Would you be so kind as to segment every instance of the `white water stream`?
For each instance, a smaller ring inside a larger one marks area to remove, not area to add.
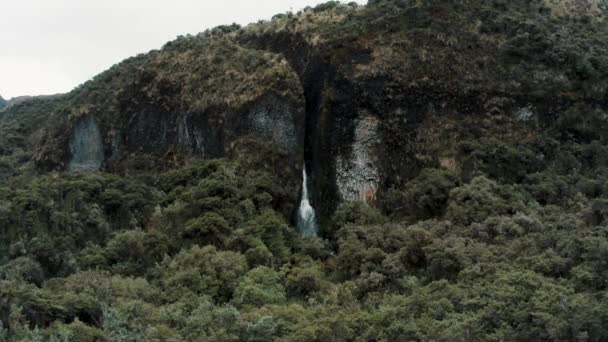
[[[299,232],[302,237],[312,236],[316,236],[318,232],[318,227],[316,215],[314,208],[311,205],[309,200],[307,178],[306,168],[304,167],[303,171],[303,175],[302,196],[298,213],[297,227]]]

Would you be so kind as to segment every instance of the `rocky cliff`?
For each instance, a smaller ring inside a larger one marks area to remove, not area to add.
[[[370,0],[367,6],[331,2],[245,27],[227,26],[172,41],[159,50],[124,61],[71,92],[57,97],[26,100],[0,112],[0,336],[17,341],[67,340],[102,341],[608,341],[608,100],[608,27],[605,0]]]
[[[181,37],[158,50],[122,62],[62,98],[64,105],[49,113],[49,123],[35,149],[35,160],[38,170],[102,170],[126,174],[183,165],[191,159],[225,157],[244,139],[254,138],[285,152],[283,181],[291,187],[299,188],[302,165],[309,164],[312,187],[311,200],[325,222],[340,201],[358,200],[381,206],[389,191],[401,188],[424,168],[438,167],[465,175],[482,166],[505,177],[517,177],[517,170],[501,167],[496,152],[483,156],[468,154],[467,145],[478,143],[486,129],[501,131],[505,141],[512,141],[529,153],[530,162],[540,168],[547,153],[543,132],[567,125],[574,113],[585,113],[584,118],[568,128],[572,135],[590,130],[603,137],[608,69],[608,31],[601,4],[591,0],[575,6],[569,2],[535,1],[428,1],[388,0],[371,2],[365,6],[332,2],[294,14],[279,15],[270,20],[245,27],[223,26],[194,36]],[[295,192],[292,198],[294,209],[299,196]]]

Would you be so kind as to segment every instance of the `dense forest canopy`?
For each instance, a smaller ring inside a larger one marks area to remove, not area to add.
[[[183,36],[150,53],[129,58],[65,95],[27,99],[0,112],[0,341],[608,341],[608,3],[595,0],[462,0],[370,0],[367,6],[333,1],[247,26],[222,26],[194,36]],[[99,171],[68,172],[78,128],[83,120],[95,120],[103,148]],[[319,236],[299,237],[294,216],[302,190],[301,167],[309,165],[311,198],[320,216]],[[347,198],[352,187],[366,190],[361,197]],[[240,124],[261,114],[264,121]],[[277,130],[266,127],[268,121],[281,123]]]

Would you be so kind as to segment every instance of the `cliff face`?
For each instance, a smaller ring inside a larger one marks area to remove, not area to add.
[[[543,166],[543,156],[548,154],[544,132],[565,128],[569,138],[591,133],[603,137],[608,69],[608,31],[601,7],[593,1],[564,17],[566,3],[539,1],[490,1],[468,0],[459,2],[390,0],[372,2],[366,7],[332,3],[245,27],[221,27],[194,37],[182,37],[153,52],[124,61],[66,96],[66,105],[53,111],[34,156],[39,170],[101,170],[122,173],[169,168],[196,158],[213,158],[231,155],[237,145],[251,138],[271,145],[286,153],[284,172],[280,176],[289,187],[300,188],[302,165],[309,164],[312,187],[311,201],[320,213],[322,223],[329,218],[340,201],[358,200],[381,206],[389,190],[401,188],[425,167],[438,167],[467,176],[469,170],[483,168],[502,177],[517,177],[517,171],[502,167],[498,150],[511,142],[530,153],[526,165]],[[482,156],[468,153],[467,146],[478,143],[488,131],[503,136],[494,151]],[[570,125],[573,115],[583,115],[584,119]],[[290,200],[294,209],[299,196],[295,192]]]
[[[81,340],[407,341],[544,341],[608,341],[608,241],[608,29],[605,16],[606,0],[371,0],[367,7],[332,2],[246,27],[221,27],[193,37],[181,37],[158,50],[122,62],[67,95],[19,102],[0,112],[0,335],[15,340],[64,340],[67,335]]]
[[[69,143],[70,161],[66,169],[71,172],[86,171],[94,171],[99,170],[104,160],[103,147],[103,143],[100,131],[93,117],[89,116],[81,119],[74,128]]]
[[[213,34],[179,39],[166,45],[162,50],[133,58],[114,67],[66,96],[60,109],[51,113],[42,139],[35,149],[35,161],[39,170],[94,171],[100,170],[125,174],[158,171],[187,164],[194,159],[210,159],[232,155],[238,140],[253,138],[274,146],[285,153],[284,186],[298,188],[300,183],[299,176],[303,166],[304,130],[304,102],[297,76],[280,55],[241,47],[217,32]],[[298,193],[294,193],[289,202],[295,207]]]
[[[606,39],[606,24],[599,8],[592,1],[563,17],[565,2],[496,2],[466,1],[451,3],[436,1],[374,1],[364,8],[328,4],[295,17],[282,16],[270,23],[254,25],[235,35],[241,44],[282,54],[301,78],[306,102],[306,160],[311,166],[314,185],[313,202],[320,209],[322,219],[329,217],[340,201],[363,200],[373,204],[384,201],[389,190],[402,188],[425,167],[439,167],[466,175],[471,164],[491,164],[491,160],[479,160],[467,152],[465,143],[502,130],[506,145],[516,141],[530,151],[534,163],[542,166],[544,132],[563,129],[554,125],[574,111],[603,127],[595,118],[604,115],[607,64],[586,34],[591,32]],[[507,169],[504,177],[512,177]]]

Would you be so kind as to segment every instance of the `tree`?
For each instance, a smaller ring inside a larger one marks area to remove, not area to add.
[[[235,290],[233,301],[237,306],[249,305],[259,307],[268,304],[284,304],[286,300],[286,292],[279,274],[268,267],[260,266],[248,272],[243,278]]]
[[[450,192],[455,187],[459,184],[455,175],[448,171],[435,169],[424,169],[420,174],[405,185],[403,190],[392,189],[388,191],[383,201],[384,207],[388,214],[398,217],[407,217],[416,220],[420,220],[434,218],[441,216],[445,211]]]
[[[490,216],[504,214],[514,214],[525,209],[524,198],[514,187],[500,185],[482,175],[471,180],[471,182],[460,187],[453,189],[450,193],[450,197],[446,217],[456,223],[464,225],[468,225],[475,222],[481,222]]]
[[[168,297],[176,299],[191,295],[199,296],[207,295],[220,302],[226,302],[231,299],[234,291],[238,285],[240,278],[247,272],[247,265],[245,257],[241,254],[229,251],[219,251],[213,246],[200,247],[195,245],[189,249],[183,250],[173,258],[164,260],[158,267],[157,273],[163,276],[158,280],[163,289],[170,292]]]

